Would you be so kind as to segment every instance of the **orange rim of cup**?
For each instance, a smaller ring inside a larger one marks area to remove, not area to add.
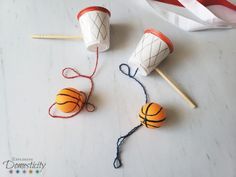
[[[80,17],[84,14],[91,11],[100,11],[106,13],[110,16],[111,16],[111,14],[109,10],[103,7],[99,6],[91,6],[89,7],[88,7],[82,10],[78,13],[77,17],[78,21]]]
[[[146,33],[150,33],[158,37],[164,41],[168,46],[170,50],[170,53],[172,53],[174,49],[173,44],[169,38],[162,33],[154,29],[147,29],[143,32]]]

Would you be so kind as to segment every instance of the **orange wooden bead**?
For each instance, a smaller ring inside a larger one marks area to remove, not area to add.
[[[142,107],[139,114],[139,119],[143,125],[144,125],[148,128],[158,128],[163,125],[166,118],[166,114],[164,108],[163,110],[162,106],[156,103],[148,103],[143,106]]]
[[[83,107],[84,104],[86,100],[86,97],[84,93],[77,90],[73,88],[65,88],[61,90],[60,90],[56,97],[56,108],[61,111],[67,113],[76,112],[80,111]]]

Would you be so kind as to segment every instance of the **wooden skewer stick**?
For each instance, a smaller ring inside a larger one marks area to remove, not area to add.
[[[54,35],[40,34],[33,34],[31,37],[34,39],[64,39],[62,40],[69,39],[82,39],[82,36],[75,36],[61,35]]]
[[[184,93],[169,79],[167,75],[162,72],[159,68],[156,68],[155,70],[166,82],[167,80],[167,82],[180,96],[188,103],[191,108],[193,108],[193,109],[197,107],[197,105]]]

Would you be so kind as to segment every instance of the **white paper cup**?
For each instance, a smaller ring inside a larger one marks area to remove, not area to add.
[[[110,16],[110,11],[103,7],[97,6],[91,6],[93,7],[88,7],[82,10],[78,13],[77,18],[79,21],[82,33],[83,39],[85,43],[86,47],[89,51],[95,52],[98,46],[99,51],[105,51],[109,49],[110,45],[110,24],[109,20]]]
[[[131,56],[129,60],[129,64],[139,68],[139,72],[142,75],[146,76],[154,70],[169,54],[173,52],[173,45],[171,41],[165,35],[158,31],[153,29],[148,29],[144,31],[144,34],[137,46],[135,50]]]

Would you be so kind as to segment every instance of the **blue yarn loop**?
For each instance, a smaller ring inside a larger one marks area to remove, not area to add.
[[[124,63],[123,63],[119,65],[119,70],[125,75],[135,80],[142,88],[145,95],[145,103],[148,103],[148,96],[145,86],[137,79],[135,77],[138,71],[138,68],[136,69],[133,75],[131,75],[131,70],[129,65]],[[126,67],[126,71],[125,72],[124,67]]]
[[[122,166],[121,155],[121,145],[124,143],[125,139],[132,135],[135,132],[144,124],[140,123],[139,125],[135,127],[125,135],[124,136],[120,136],[120,138],[118,138],[116,145],[116,156],[113,163],[114,168],[120,168]],[[119,65],[119,70],[125,75],[136,81],[142,88],[145,95],[145,103],[148,103],[148,95],[145,86],[137,79],[135,77],[138,71],[138,67],[135,71],[133,75],[131,75],[131,70],[129,65],[124,63],[123,63]],[[126,68],[126,70],[123,69]]]

